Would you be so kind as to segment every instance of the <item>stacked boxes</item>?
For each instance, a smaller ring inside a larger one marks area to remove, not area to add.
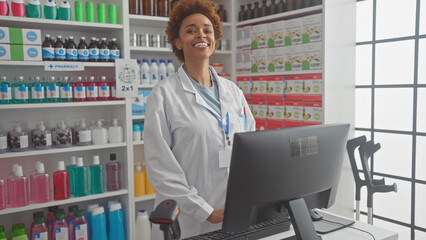
[[[132,115],[134,116],[141,115],[145,115],[145,112],[147,103],[147,99],[149,95],[151,92],[151,90],[138,90],[138,97],[132,98]]]
[[[41,42],[41,31],[36,29],[26,29],[16,28],[0,27],[0,60],[27,61],[42,61]]]

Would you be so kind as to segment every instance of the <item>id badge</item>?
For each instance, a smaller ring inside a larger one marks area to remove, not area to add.
[[[230,167],[232,151],[231,149],[225,149],[221,148],[223,149],[219,149],[219,168],[228,168]]]

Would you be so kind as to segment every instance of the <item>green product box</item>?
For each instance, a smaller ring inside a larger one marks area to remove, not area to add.
[[[11,60],[16,61],[23,61],[24,59],[24,50],[23,45],[10,45],[11,59]]]
[[[31,45],[41,45],[41,31],[38,29],[29,29],[13,28],[9,28],[9,30],[10,44]]]

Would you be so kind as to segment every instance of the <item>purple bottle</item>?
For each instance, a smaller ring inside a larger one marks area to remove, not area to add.
[[[115,191],[121,189],[120,174],[121,166],[120,162],[116,161],[116,154],[110,154],[110,162],[106,164],[107,174],[107,190],[110,191]]]
[[[76,140],[75,138],[76,145],[82,146],[91,145],[92,143],[92,134],[90,128],[86,127],[85,119],[82,119],[80,126],[76,128],[75,132]]]
[[[76,216],[74,224],[75,234],[75,239],[78,240],[89,240],[89,233],[88,235],[89,229],[87,220],[85,216],[85,211],[83,210],[79,210],[77,211],[76,212]]]
[[[43,212],[36,212],[33,214],[34,220],[34,221],[31,227],[31,229],[30,240],[45,240],[49,239],[49,231],[47,226],[45,222],[45,217],[43,216]]]
[[[75,226],[75,213],[78,209],[78,206],[76,205],[71,205],[73,206],[69,206],[68,211],[67,219],[68,225],[68,234],[69,240],[78,240],[78,238],[76,238],[74,226]]]
[[[51,239],[54,240],[59,240],[68,239],[68,233],[69,229],[68,228],[68,224],[65,218],[65,214],[63,211],[63,209],[58,209],[55,213],[55,221],[53,226],[52,237]]]
[[[11,151],[18,152],[27,151],[28,149],[29,143],[29,139],[27,131],[23,130],[22,129],[20,126],[19,122],[13,131],[9,132],[9,145],[11,149]]]
[[[3,133],[0,130],[0,153],[3,153],[7,151],[7,135]]]
[[[2,210],[6,208],[6,202],[7,204],[6,197],[6,188],[4,180],[0,180],[0,210]]]
[[[46,130],[46,128],[43,123],[43,121],[41,121],[39,127],[32,132],[32,144],[34,148],[38,150],[42,150],[51,148],[52,142],[52,135],[50,131],[48,130]]]
[[[44,163],[39,163],[36,167],[36,172],[30,176],[31,190],[31,203],[42,203],[49,202],[51,199],[50,183],[50,179],[49,175],[45,173]]]
[[[58,128],[55,131],[55,136],[54,141],[56,146],[62,148],[71,147],[72,145],[72,134],[71,129],[66,126],[64,121],[61,121]]]
[[[8,202],[10,207],[12,207],[12,208],[25,206],[29,204],[29,185],[28,178],[24,176],[23,177],[23,173],[22,166],[17,166],[15,173],[10,176],[7,180],[8,197],[9,201]]]

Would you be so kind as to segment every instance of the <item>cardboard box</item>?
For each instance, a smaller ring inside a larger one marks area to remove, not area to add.
[[[284,101],[268,101],[267,104],[267,118],[268,126],[270,125],[268,124],[282,125],[283,127],[284,123],[284,112],[285,110]]]
[[[323,29],[323,23],[322,25],[323,19],[323,15],[320,13],[318,14],[306,16],[302,18],[303,23],[302,42],[303,43],[321,42],[322,41]]]
[[[236,55],[236,72],[237,74],[241,74],[244,73],[243,63],[244,61],[244,52],[239,50],[237,50]]]
[[[243,50],[244,43],[243,40],[244,28],[237,28],[236,31],[236,47],[237,51],[239,50]]]
[[[322,74],[304,74],[306,75],[302,75],[303,83],[302,87],[303,95],[303,101],[307,101],[311,102],[316,101],[314,102],[322,101],[324,91],[323,88],[324,88],[323,83]]]
[[[11,60],[11,54],[10,45],[8,44],[0,44],[0,60]]]
[[[303,126],[303,114],[304,106],[302,101],[286,101],[288,100],[284,101],[284,125],[287,127],[292,127]]]
[[[9,28],[7,27],[0,27],[0,43],[10,43],[9,32]]]
[[[10,45],[10,50],[11,60],[16,61],[24,61],[24,52],[23,45]]]
[[[252,78],[252,82],[251,99],[254,99],[265,100],[267,95],[267,77],[255,76],[253,77]]]
[[[267,28],[268,34],[268,47],[271,48],[285,46],[285,21],[278,21],[274,22],[268,23],[268,30]]]
[[[41,38],[41,31],[38,29],[29,29],[13,28],[9,28],[9,32],[10,42],[12,44],[33,45],[40,45],[40,47],[42,43]]]
[[[268,25],[266,24],[260,24],[252,26],[251,31],[252,49],[256,49],[267,48],[268,46],[268,42],[267,31]]]
[[[132,99],[132,115],[134,116],[141,115],[145,115],[145,107],[144,94],[144,90],[138,90],[138,96],[133,98]]]
[[[268,121],[267,124],[267,130],[281,129],[285,128],[284,124],[273,124]]]
[[[318,43],[311,43],[302,45],[303,49],[302,51],[304,52],[302,62],[302,70],[322,70],[323,54],[323,46],[321,42],[316,42]]]
[[[285,100],[295,101],[299,101],[303,100],[303,80],[302,75],[287,75],[285,79]]]
[[[291,19],[286,21],[285,32],[285,44],[286,46],[297,45],[302,44],[302,33],[304,28],[303,27],[303,19],[301,18],[294,18],[296,19]]]
[[[245,77],[237,77],[237,85],[243,92],[246,99],[246,100],[250,100],[251,98],[251,93],[252,85],[251,80],[249,76]]]
[[[267,115],[267,110],[266,101],[264,100],[256,100],[258,101],[252,100],[251,102],[252,108],[252,112],[254,119],[255,117],[256,122],[259,120],[266,120]]]
[[[251,73],[252,68],[251,57],[251,50],[247,49],[246,48],[243,52],[243,72],[246,73]]]
[[[251,36],[251,31],[252,27],[250,26],[245,26],[243,32],[243,49],[246,50],[251,50],[252,39]]]
[[[304,102],[303,117],[303,124],[306,125],[315,125],[322,124],[323,120],[323,115],[322,102]]]
[[[276,48],[272,48],[268,49],[268,72],[283,72],[285,71],[286,53],[286,48],[284,47],[278,47]]]
[[[268,79],[267,80],[267,100],[270,101],[270,100],[275,101],[280,101],[284,100],[285,96],[284,95],[285,87],[285,83],[284,76],[269,76],[264,78]]]
[[[41,46],[31,45],[23,45],[24,61],[42,61],[42,51]]]
[[[267,123],[266,119],[255,119],[256,121],[256,131],[260,131],[267,130]]]
[[[304,47],[301,45],[297,46],[292,46],[286,47],[285,54],[286,52],[285,63],[285,71],[301,71],[302,69],[302,62],[305,56]]]
[[[267,65],[267,61],[268,49],[257,49],[251,51],[251,72],[256,73],[267,72],[268,70]]]

